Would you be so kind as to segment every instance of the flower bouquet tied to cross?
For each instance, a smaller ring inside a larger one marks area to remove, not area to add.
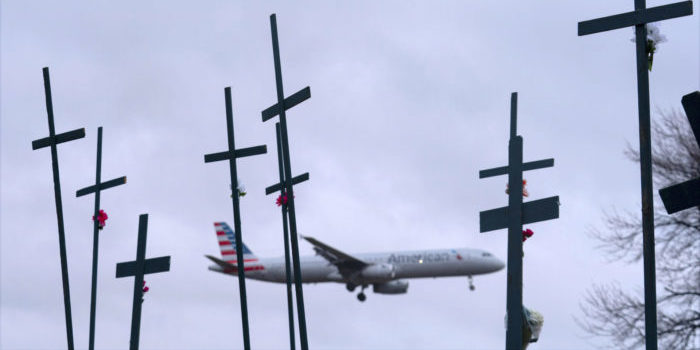
[[[652,23],[649,23],[645,25],[647,30],[646,45],[646,52],[648,59],[648,70],[651,71],[652,69],[654,53],[656,52],[657,46],[660,43],[667,41],[665,36],[660,33],[658,26]],[[632,38],[631,41],[636,42],[636,38]]]

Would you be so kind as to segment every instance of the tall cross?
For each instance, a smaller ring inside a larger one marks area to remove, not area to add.
[[[267,152],[266,146],[264,145],[236,150],[235,146],[232,107],[231,88],[226,86],[225,93],[228,145],[228,151],[204,155],[205,163],[225,160],[229,160],[230,173],[233,193],[232,198],[233,205],[235,238],[237,262],[237,267],[240,293],[242,322],[244,345],[245,350],[250,350],[249,326],[248,323],[247,304],[244,269],[244,258],[242,242],[241,223],[240,215],[236,159],[248,156],[263,154]]]
[[[692,14],[692,1],[686,1],[646,9],[646,0],[635,0],[635,11],[581,22],[578,23],[578,35],[580,36],[627,27],[634,26],[635,30],[639,123],[642,208],[643,246],[645,297],[645,322],[646,350],[657,349],[657,326],[655,268],[654,228],[653,205],[652,159],[650,125],[649,86],[647,52],[647,23],[685,16]]]
[[[57,144],[78,139],[85,137],[85,132],[84,128],[70,131],[56,135],[55,130],[49,72],[48,67],[43,67],[43,73],[49,129],[49,136],[45,138],[32,141],[32,149],[35,150],[45,147],[50,147],[51,151],[56,210],[58,225],[59,247],[61,262],[62,277],[66,326],[68,349],[73,350],[74,348],[70,296],[65,240],[64,226],[60,182],[57,151]]]
[[[285,270],[287,293],[290,345],[291,350],[295,349],[293,300],[292,295],[291,278],[292,280],[289,244],[289,237],[287,203],[285,203],[286,193],[284,183],[284,165],[281,144],[281,132],[279,123],[276,123],[276,138],[278,161],[278,166],[280,183],[266,188],[266,194],[268,195],[278,190],[280,191],[280,203],[283,221],[283,234],[285,254]],[[308,180],[308,172],[291,180],[293,184]]]
[[[693,207],[700,207],[700,178],[696,178],[678,184],[661,189],[659,193],[666,209],[668,214],[670,214]],[[699,148],[700,146],[700,91],[696,91],[682,97],[682,104]]]
[[[484,178],[508,174],[509,187],[508,206],[480,212],[480,232],[486,232],[500,229],[508,228],[507,291],[507,317],[506,350],[523,349],[523,335],[522,328],[525,323],[523,312],[522,293],[522,230],[523,224],[527,224],[547,220],[559,218],[559,197],[555,196],[534,201],[523,203],[523,190],[522,175],[523,171],[532,170],[554,166],[554,159],[548,159],[523,163],[523,137],[516,134],[517,118],[517,93],[511,93],[511,119],[509,149],[509,161],[508,166],[489,169],[480,171],[479,177]]]
[[[144,274],[149,274],[169,271],[170,267],[170,256],[166,256],[155,258],[145,259],[146,244],[148,220],[148,214],[140,214],[139,219],[138,238],[136,260],[134,261],[118,263],[116,266],[116,278],[135,276],[134,282],[133,299],[130,350],[137,350],[139,343],[140,324],[142,304],[143,298]]]
[[[279,114],[280,118],[280,129],[284,180],[278,184],[280,188],[273,189],[271,193],[284,187],[287,198],[287,207],[289,219],[293,265],[300,337],[300,343],[303,350],[308,350],[308,345],[304,306],[301,271],[300,269],[297,230],[294,200],[292,172],[290,160],[286,116],[286,111],[309,98],[311,88],[307,87],[284,99],[284,94],[278,40],[276,18],[274,13],[270,17],[277,96],[277,103],[262,112],[262,121],[264,122]],[[308,180],[308,174],[299,175],[299,179],[305,175]]]
[[[93,222],[93,250],[92,273],[92,284],[91,295],[90,318],[89,345],[90,350],[94,349],[95,320],[96,298],[96,292],[98,248],[98,233],[100,228],[98,219],[100,207],[100,195],[102,190],[121,185],[126,183],[126,178],[125,176],[101,183],[102,128],[98,126],[97,154],[96,167],[96,180],[95,185],[84,188],[76,192],[76,197],[84,196],[91,193],[95,193],[95,198]]]

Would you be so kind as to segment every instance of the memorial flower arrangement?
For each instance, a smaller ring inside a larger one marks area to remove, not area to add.
[[[247,193],[245,187],[239,179],[238,181],[238,185],[237,190],[239,197],[242,197],[246,195]],[[231,195],[231,198],[233,198],[233,192]],[[231,189],[233,188],[232,184],[231,186],[230,184]]]
[[[527,182],[524,178],[522,182],[523,184],[523,196],[528,198],[529,194],[525,186],[526,186]],[[509,184],[506,184],[506,188],[505,193],[508,194],[509,194]]]
[[[285,195],[279,195],[276,201],[277,206],[287,205],[288,201],[288,197],[285,193]]]
[[[98,222],[98,226],[99,230],[102,230],[106,223],[106,221],[108,218],[107,214],[103,211],[105,210],[100,209],[98,214],[97,218],[94,216],[92,217],[93,221],[97,220]]]
[[[666,42],[666,37],[660,33],[659,29],[656,25],[651,23],[646,24],[647,34],[646,52],[648,59],[648,71],[652,71],[653,57],[659,43]],[[636,42],[635,38],[632,38],[631,41]]]

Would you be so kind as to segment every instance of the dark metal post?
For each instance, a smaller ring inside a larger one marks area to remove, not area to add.
[[[102,127],[98,127],[97,155],[96,166],[96,180],[95,185],[84,188],[76,192],[76,197],[78,197],[95,192],[95,201],[93,221],[93,251],[92,274],[91,302],[90,315],[89,350],[94,349],[95,321],[96,297],[97,270],[98,266],[98,251],[99,229],[99,223],[98,219],[100,207],[101,190],[106,189],[126,183],[126,177],[117,178],[103,183],[101,181],[102,133]]]
[[[166,256],[149,259],[145,259],[146,244],[147,240],[148,214],[140,214],[139,221],[136,261],[118,263],[116,267],[116,278],[134,276],[134,284],[130,346],[130,350],[138,350],[140,333],[140,325],[143,296],[144,274],[156,273],[169,271],[170,263],[170,256]]]
[[[287,206],[283,203],[281,206],[283,221],[283,229],[285,258],[285,267],[286,285],[288,308],[289,327],[290,337],[290,349],[295,350],[294,324],[293,303],[291,280],[291,268],[289,248],[289,243]],[[278,164],[280,184],[284,184],[285,178],[284,173],[283,158],[281,144],[281,133],[279,123],[276,123],[276,136],[277,144]],[[279,193],[282,199],[285,195],[286,191],[283,185]]]
[[[582,22],[578,23],[578,32],[579,36],[632,26],[635,26],[636,57],[638,93],[639,128],[642,207],[643,250],[644,266],[645,296],[645,336],[647,350],[656,350],[658,346],[657,341],[657,324],[656,301],[654,228],[653,203],[652,158],[650,124],[649,89],[647,51],[647,35],[646,24],[663,20],[692,14],[692,1],[684,1],[676,3],[647,9],[645,0],[635,0],[635,11]]]
[[[49,146],[51,150],[54,188],[57,218],[59,241],[59,248],[61,261],[62,279],[67,338],[67,345],[70,350],[74,349],[72,321],[70,299],[69,280],[67,266],[67,259],[63,216],[61,192],[59,170],[56,144],[81,138],[85,136],[85,129],[79,129],[56,135],[55,131],[49,72],[48,67],[43,67],[43,74],[49,129],[49,137],[33,141],[32,146],[33,150]]]
[[[143,295],[143,287],[145,260],[145,256],[147,236],[148,214],[143,214],[139,216],[138,238],[137,245],[137,253],[135,263],[135,272],[133,295],[132,318],[131,330],[130,349],[134,350],[138,349],[140,333],[140,325],[142,305]]]
[[[237,266],[241,306],[241,310],[244,344],[244,349],[249,350],[250,344],[246,290],[245,281],[245,274],[240,217],[238,188],[236,163],[235,158],[229,162],[230,174],[233,191],[232,200],[233,204],[234,224],[234,232],[236,240],[236,246]],[[231,91],[230,87],[226,87],[225,91],[228,144],[229,150],[235,150],[235,145],[233,127],[232,104]]]
[[[480,232],[486,232],[506,228],[508,229],[507,294],[506,349],[513,350],[520,350],[529,339],[523,339],[523,327],[524,323],[522,295],[522,246],[522,225],[547,220],[559,218],[559,198],[556,196],[523,203],[523,171],[551,167],[555,164],[553,159],[548,159],[523,163],[523,138],[517,135],[517,93],[513,92],[511,96],[511,103],[509,153],[509,161],[508,166],[482,170],[479,174],[479,178],[484,178],[508,174],[508,206],[480,212]]]
[[[523,138],[516,135],[515,122],[517,118],[517,93],[512,93],[511,98],[511,137],[509,143],[509,171],[508,175],[509,181],[508,244],[507,279],[507,316],[506,349],[522,349],[522,306],[522,206],[523,202],[522,179],[523,147]]]
[[[288,199],[288,206],[291,240],[293,266],[294,270],[295,286],[301,346],[303,350],[308,350],[308,345],[302,284],[301,273],[300,268],[298,243],[293,190],[292,181],[285,181],[286,192]],[[286,177],[291,178],[292,173],[289,152],[287,127],[285,109],[281,68],[277,30],[276,18],[273,13],[270,18],[276,81],[281,130],[281,137],[283,154],[284,172]]]
[[[647,350],[654,350],[658,349],[657,332],[657,322],[655,264],[655,250],[653,204],[652,157],[650,123],[650,113],[648,67],[646,48],[647,44],[647,32],[645,24],[639,24],[635,26],[638,97],[640,157],[641,183],[644,272],[645,316],[645,331]],[[646,9],[645,0],[635,0],[635,11]]]
[[[239,205],[240,206],[238,190],[236,158],[249,156],[266,153],[266,146],[259,146],[236,150],[235,145],[232,106],[231,87],[225,87],[225,95],[227,126],[228,151],[205,155],[205,163],[224,160],[229,160],[229,164],[232,189],[232,197],[234,220],[234,232],[236,243],[235,247],[237,259],[237,271],[239,282],[244,349],[250,350],[249,326],[248,321],[247,300],[245,284],[245,272],[240,213]]]
[[[99,223],[98,217],[100,208],[100,195],[101,191],[95,191],[95,200],[93,222],[93,248],[92,271],[92,283],[91,294],[90,317],[89,344],[89,350],[94,350],[95,323],[96,301],[97,268],[98,270],[98,255]],[[101,180],[101,162],[102,140],[102,127],[98,127],[97,155],[96,164],[96,184],[99,184]]]

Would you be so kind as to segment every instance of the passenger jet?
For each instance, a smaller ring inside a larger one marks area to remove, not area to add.
[[[470,289],[474,290],[472,275],[491,273],[503,269],[504,263],[490,253],[482,250],[463,248],[377,253],[370,253],[350,255],[308,236],[302,236],[305,240],[312,244],[317,256],[300,257],[300,264],[302,283],[335,282],[345,284],[348,291],[353,292],[358,286],[362,288],[357,296],[358,300],[365,301],[364,289],[371,284],[375,293],[386,294],[402,294],[407,292],[408,282],[402,279],[415,278],[461,276],[468,276]],[[284,257],[274,258],[258,258],[243,244],[244,271],[246,278],[271,282],[286,283],[286,271]],[[222,258],[220,259],[209,255],[205,256],[217,265],[209,266],[209,270],[237,276],[237,257],[235,249],[235,237],[232,229],[224,222],[214,223]]]

